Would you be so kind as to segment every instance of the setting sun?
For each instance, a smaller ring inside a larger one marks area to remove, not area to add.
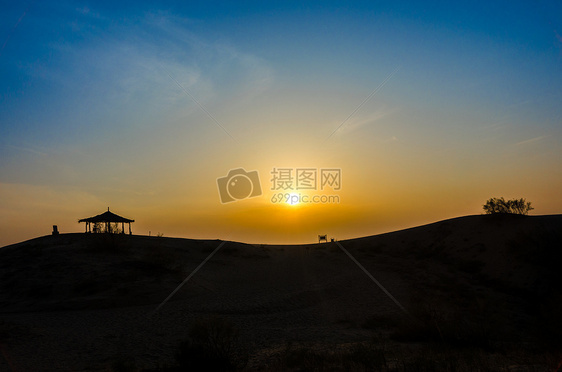
[[[526,18],[529,11],[498,17],[450,5],[450,12],[429,13],[419,4],[391,12],[392,3],[348,8],[324,2],[310,7],[261,5],[249,10],[226,2],[219,6],[182,2],[161,8],[143,1],[115,8],[112,2],[101,1],[84,8],[55,2],[16,3],[1,8],[4,27],[0,59],[0,129],[0,246],[52,232],[53,224],[63,233],[81,231],[77,219],[111,208],[135,219],[134,234],[147,235],[156,231],[174,237],[226,239],[255,243],[312,243],[323,230],[342,239],[379,233],[460,215],[481,213],[481,203],[492,196],[528,197],[538,214],[558,213],[562,205],[558,190],[562,188],[561,159],[560,93],[553,88],[561,85],[558,25]],[[524,21],[532,32],[519,32]],[[546,17],[560,12],[542,9]],[[411,17],[418,9],[424,18]]]
[[[300,194],[296,193],[289,193],[288,196],[286,203],[292,206],[296,206],[300,204]]]

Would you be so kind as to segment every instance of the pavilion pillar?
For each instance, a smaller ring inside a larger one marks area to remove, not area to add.
[[[132,235],[131,228],[131,223],[130,222],[128,223],[129,227],[129,235]]]

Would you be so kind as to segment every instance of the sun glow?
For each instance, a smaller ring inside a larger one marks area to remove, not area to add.
[[[294,192],[289,194],[287,199],[285,203],[291,206],[296,206],[300,204],[300,194]]]

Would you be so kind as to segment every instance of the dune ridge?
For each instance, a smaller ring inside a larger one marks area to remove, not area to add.
[[[42,237],[0,248],[0,344],[8,358],[0,359],[0,365],[9,366],[8,359],[24,370],[94,370],[106,370],[116,355],[126,355],[136,361],[136,365],[146,369],[174,363],[174,350],[196,318],[216,313],[230,320],[240,331],[241,342],[251,349],[249,367],[262,368],[288,343],[341,346],[371,340],[374,334],[396,346],[431,341],[431,337],[469,342],[462,334],[464,325],[471,331],[482,328],[479,342],[551,345],[560,334],[561,289],[558,268],[561,256],[558,248],[562,233],[562,215],[538,216],[497,216],[479,215],[461,217],[385,234],[339,241],[417,320],[434,314],[441,326],[436,334],[427,329],[414,330],[405,326],[408,317],[333,243],[301,245],[269,245],[228,242],[154,315],[154,310],[221,242],[217,240],[205,240],[121,235],[69,234]]]

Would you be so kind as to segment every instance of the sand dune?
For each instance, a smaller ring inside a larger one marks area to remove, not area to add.
[[[126,357],[134,362],[138,370],[173,365],[178,341],[185,338],[190,325],[202,315],[217,314],[228,319],[240,330],[240,343],[245,345],[250,357],[248,369],[275,369],[275,357],[291,342],[319,348],[329,345],[331,349],[369,340],[376,335],[393,349],[407,347],[425,342],[424,335],[417,341],[414,329],[403,326],[412,318],[422,322],[432,313],[439,332],[446,332],[454,323],[456,333],[462,333],[461,324],[484,330],[492,342],[524,345],[555,345],[552,340],[561,335],[560,240],[562,236],[562,215],[546,216],[467,216],[391,233],[339,242],[409,311],[408,316],[334,243],[292,246],[256,245],[228,242],[155,314],[154,309],[222,242],[218,241],[118,235],[71,234],[43,237],[0,248],[0,370],[82,371],[89,370],[110,370],[116,358]]]

